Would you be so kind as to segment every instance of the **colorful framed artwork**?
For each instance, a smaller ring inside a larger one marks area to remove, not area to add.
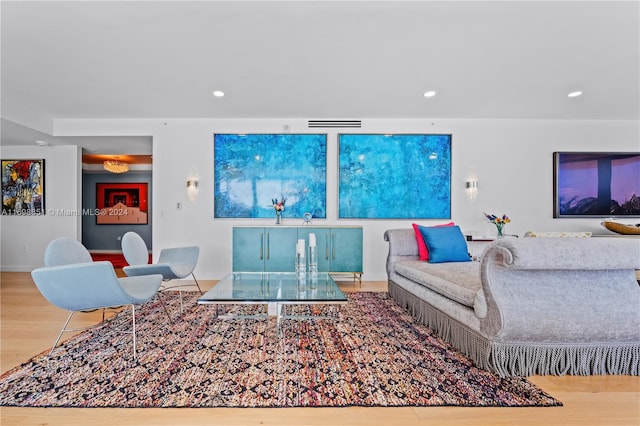
[[[327,134],[214,134],[214,218],[276,218],[273,200],[285,200],[282,217],[302,219],[305,213],[310,213],[315,218],[326,218],[326,156]]]
[[[339,163],[338,218],[345,219],[449,219],[451,215],[451,135],[441,134],[338,134]]]
[[[148,183],[96,183],[96,224],[105,225],[121,224],[134,225],[138,224],[143,225],[148,224]]]
[[[37,160],[1,160],[2,174],[2,215],[29,216],[45,215],[44,170],[44,159]]]

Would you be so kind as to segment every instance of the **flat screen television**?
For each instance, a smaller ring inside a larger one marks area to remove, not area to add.
[[[640,217],[640,152],[555,152],[553,158],[554,182],[554,218],[574,218],[595,217],[599,218],[614,217]]]

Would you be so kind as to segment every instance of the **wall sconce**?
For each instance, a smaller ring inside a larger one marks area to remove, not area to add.
[[[198,180],[194,178],[187,180],[187,195],[189,199],[189,200],[193,202],[197,198],[198,192]]]
[[[478,191],[478,181],[476,180],[470,179],[465,182],[467,197],[472,200],[476,199]]]

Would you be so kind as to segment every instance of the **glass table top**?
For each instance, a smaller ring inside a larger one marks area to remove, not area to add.
[[[298,279],[296,272],[233,272],[225,277],[210,290],[199,298],[198,303],[204,304],[209,303],[222,303],[226,302],[233,303],[269,303],[273,302],[288,303],[337,303],[346,302],[347,298],[330,275],[326,273],[319,273],[313,276],[309,273],[302,279]]]

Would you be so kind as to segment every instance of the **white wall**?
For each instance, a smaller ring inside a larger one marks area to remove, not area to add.
[[[81,234],[81,216],[75,213],[81,211],[81,150],[74,146],[46,147],[28,147],[2,146],[0,152],[3,159],[44,159],[44,183],[46,216],[0,216],[1,246],[0,262],[2,270],[17,271],[29,271],[43,265],[43,257],[46,246],[52,239],[63,236],[80,240]]]
[[[233,225],[271,225],[275,220],[263,219],[213,219],[213,133],[254,133],[303,132],[328,134],[327,195],[327,220],[313,220],[316,225],[359,224],[364,226],[364,280],[386,280],[385,263],[387,245],[382,238],[385,229],[411,226],[412,220],[337,220],[337,133],[359,132],[366,133],[444,133],[453,135],[452,218],[466,232],[473,232],[479,235],[495,235],[495,227],[484,220],[481,213],[509,214],[513,221],[505,228],[507,233],[522,234],[528,230],[547,231],[587,231],[606,233],[597,219],[553,219],[552,152],[557,151],[640,150],[640,121],[490,120],[433,120],[363,119],[362,129],[308,129],[306,120],[280,119],[246,120],[190,119],[169,119],[165,120],[57,120],[55,130],[57,136],[126,135],[153,135],[153,250],[156,257],[161,247],[194,244],[201,246],[201,256],[195,275],[204,279],[219,279],[231,270],[231,239]],[[479,194],[476,200],[468,200],[463,186],[470,172],[478,176]],[[199,198],[191,203],[186,197],[186,179],[194,175],[199,178]],[[286,219],[285,224],[300,224],[301,220]],[[181,210],[175,209],[179,201],[183,206]]]

